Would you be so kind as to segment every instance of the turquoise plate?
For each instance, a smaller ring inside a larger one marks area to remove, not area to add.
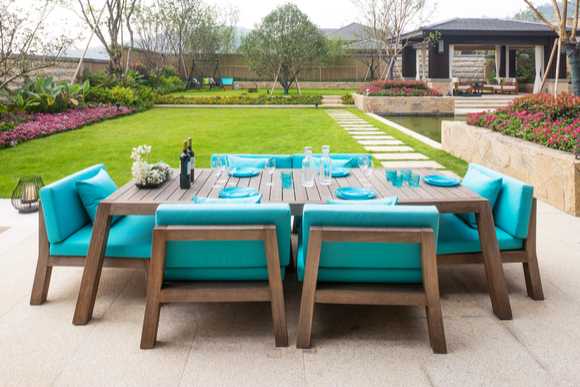
[[[226,187],[221,190],[218,194],[219,198],[226,199],[245,198],[258,195],[260,193],[256,189],[252,188],[244,187]]]
[[[241,178],[253,177],[259,175],[261,171],[260,169],[252,167],[241,167],[237,168],[233,168],[230,172],[230,176]]]
[[[368,189],[356,187],[341,187],[336,189],[335,193],[338,198],[345,200],[367,200],[372,199],[376,197],[376,193],[373,191]]]
[[[350,172],[350,169],[348,168],[333,168],[332,171],[332,177],[337,178],[345,177],[349,176]]]
[[[441,175],[429,175],[425,176],[423,180],[428,184],[433,186],[442,187],[454,187],[458,186],[462,183],[459,179],[447,176]]]

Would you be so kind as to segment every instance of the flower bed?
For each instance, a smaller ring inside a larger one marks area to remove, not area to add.
[[[161,95],[156,98],[156,104],[199,105],[317,105],[322,103],[322,96],[272,96],[268,95],[250,96],[246,95],[230,96],[202,96],[180,95]]]
[[[406,80],[385,80],[381,81],[376,81],[364,86],[359,89],[359,93],[368,96],[386,96],[409,97],[432,96],[430,97],[443,96],[436,90],[428,87],[426,83],[422,81]]]
[[[72,110],[56,114],[42,113],[34,115],[32,120],[18,125],[14,129],[2,132],[0,132],[0,148],[14,146],[20,143],[54,134],[79,128],[83,126],[110,118],[131,114],[134,110],[126,107],[102,106],[97,107],[90,107]]]
[[[565,94],[561,94],[555,98],[547,94],[536,94],[516,99],[508,108],[494,112],[484,112],[468,114],[467,123],[471,125],[487,128],[500,133],[544,145],[550,148],[561,150],[567,152],[575,152],[580,136],[580,97],[576,97]]]

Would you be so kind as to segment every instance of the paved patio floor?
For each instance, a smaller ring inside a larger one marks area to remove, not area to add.
[[[300,351],[294,347],[297,316],[297,287],[291,279],[286,287],[291,347],[274,349],[269,308],[266,304],[174,305],[162,307],[158,346],[154,350],[140,351],[139,344],[144,305],[144,272],[121,270],[106,270],[103,275],[93,322],[87,326],[75,327],[71,322],[81,276],[80,269],[55,268],[47,304],[33,308],[28,302],[37,252],[35,215],[18,216],[3,199],[0,203],[0,227],[11,227],[0,235],[0,386],[292,386],[579,386],[580,382],[580,221],[540,202],[538,249],[546,301],[535,302],[526,297],[521,265],[506,265],[506,272],[514,316],[514,321],[501,322],[492,315],[481,266],[443,268],[440,272],[446,333],[450,354],[434,356],[429,347],[423,309],[408,307],[323,306],[316,309],[313,349]]]

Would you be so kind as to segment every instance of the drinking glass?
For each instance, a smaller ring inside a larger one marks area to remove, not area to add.
[[[412,174],[412,171],[409,169],[402,169],[400,172],[400,173],[402,177],[403,181],[409,181],[410,178]]]
[[[369,173],[370,161],[368,157],[364,156],[359,158],[359,167],[361,170],[365,175],[369,175]]]
[[[272,182],[274,173],[276,168],[275,159],[273,158],[271,158],[267,160],[266,164],[266,168],[269,175],[269,180],[267,184],[268,186],[272,186],[273,184]]]
[[[211,168],[215,170],[216,172],[216,176],[219,178],[223,172],[222,167],[223,162],[222,161],[222,157],[220,156],[215,156],[217,157],[213,157],[211,161]]]
[[[409,187],[413,188],[417,188],[420,186],[420,182],[421,178],[419,174],[412,174],[409,179],[408,181]]]
[[[388,181],[392,181],[397,178],[398,174],[398,171],[395,169],[389,169],[385,171],[386,180]]]
[[[404,180],[402,175],[400,174],[398,174],[392,178],[391,182],[394,187],[399,188],[403,186],[403,182]]]
[[[282,185],[283,189],[291,189],[293,185],[293,177],[292,173],[288,171],[285,171],[281,173]]]

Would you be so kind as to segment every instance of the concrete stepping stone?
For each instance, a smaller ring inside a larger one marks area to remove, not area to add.
[[[391,136],[385,135],[369,135],[366,133],[362,135],[353,135],[353,138],[357,140],[393,140],[395,139]]]
[[[404,145],[402,141],[396,140],[358,140],[358,143],[364,146],[371,145],[369,146],[376,145],[380,145],[384,146],[391,145]]]
[[[397,160],[429,160],[428,156],[418,153],[398,153],[378,153],[372,154],[375,158],[382,161]]]
[[[346,128],[344,129],[350,132],[353,131],[379,131],[379,129],[375,127],[351,127],[350,128]]]
[[[414,149],[408,146],[365,146],[364,149],[369,152],[412,152]]]
[[[414,168],[437,169],[444,169],[444,167],[435,161],[430,160],[428,161],[382,161],[381,163],[383,167],[388,168],[398,169],[403,168]]]

